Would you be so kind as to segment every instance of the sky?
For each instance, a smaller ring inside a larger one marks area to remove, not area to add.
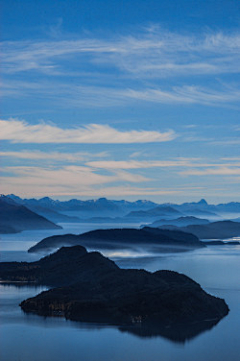
[[[0,119],[1,159],[1,193],[18,195],[25,198],[50,196],[55,199],[96,199],[100,197],[131,200],[146,199],[161,203],[195,201],[205,198],[210,203],[240,201],[240,75],[240,2],[233,0],[171,1],[161,0],[110,0],[51,0],[1,0],[1,115]]]

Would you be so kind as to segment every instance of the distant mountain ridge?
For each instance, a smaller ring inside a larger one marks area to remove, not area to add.
[[[187,214],[187,213],[197,209],[199,211],[203,211],[211,213],[239,213],[240,215],[240,202],[230,202],[226,204],[222,203],[215,205],[206,203],[208,202],[204,199],[202,199],[198,202],[188,202],[178,205],[180,204],[168,203],[166,204],[184,212]]]
[[[122,216],[133,210],[147,210],[153,208],[157,206],[157,204],[150,201],[144,201],[140,200],[135,202],[130,202],[123,200],[119,201],[115,201],[109,200],[105,198],[100,198],[96,200],[89,200],[85,201],[74,199],[67,201],[55,201],[48,197],[45,197],[38,200],[36,199],[22,199],[19,197],[12,194],[7,196],[12,199],[16,202],[24,205],[30,208],[34,206],[36,210],[38,206],[43,208],[58,212],[79,212],[80,215],[86,215],[87,217],[98,216]]]
[[[240,214],[240,202],[232,202],[225,204],[214,205],[208,204],[206,200],[202,199],[198,202],[192,202],[180,204],[169,203],[159,204],[150,201],[140,200],[131,202],[124,200],[109,200],[105,198],[94,199],[85,201],[76,199],[65,201],[54,200],[48,197],[44,197],[40,199],[24,199],[12,194],[7,196],[17,203],[25,206],[34,212],[46,218],[55,223],[69,223],[73,222],[102,223],[106,222],[122,224],[127,223],[140,223],[157,221],[160,217],[168,220],[183,217],[195,217],[215,221],[222,220],[221,213],[225,218],[225,214],[230,215],[226,217],[230,219],[235,217],[230,213]]]

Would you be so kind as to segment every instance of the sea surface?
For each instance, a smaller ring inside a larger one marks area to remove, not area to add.
[[[208,292],[214,295],[225,299],[230,309],[230,313],[214,327],[185,342],[174,341],[163,337],[140,337],[116,327],[105,326],[68,321],[63,318],[52,317],[46,318],[40,316],[24,314],[18,305],[21,301],[46,289],[42,287],[18,287],[11,285],[0,285],[0,361],[7,361],[149,361],[223,361],[227,360],[240,361],[240,246],[227,246],[210,246],[206,248],[182,253],[152,254],[145,252],[140,254],[135,252],[105,251],[105,255],[113,259],[122,268],[139,268],[154,271],[161,269],[173,270],[187,275],[197,281]],[[43,238],[58,233],[74,233],[78,234],[95,228],[113,228],[115,225],[65,224],[63,230],[43,231],[30,231],[12,235],[1,235],[0,261],[32,261],[38,259],[41,255],[28,254],[27,249]]]

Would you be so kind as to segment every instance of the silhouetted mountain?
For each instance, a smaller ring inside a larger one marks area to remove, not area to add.
[[[63,248],[54,254],[32,263],[22,262],[14,262],[0,263],[0,277],[2,281],[25,282],[48,285],[55,287],[23,302],[20,307],[26,312],[33,312],[44,316],[55,315],[62,316],[75,321],[106,323],[126,327],[131,326],[132,332],[139,333],[139,324],[144,326],[143,336],[145,331],[160,335],[168,328],[169,335],[182,326],[182,339],[191,338],[191,331],[193,324],[197,324],[198,333],[215,324],[222,318],[228,314],[229,310],[224,300],[215,297],[208,294],[195,282],[185,275],[170,271],[159,271],[152,273],[143,270],[121,269],[114,263],[97,252],[88,252],[81,246],[68,248]],[[192,334],[196,335],[196,331]]]
[[[184,210],[184,213],[187,215],[199,217],[207,217],[211,219],[217,219],[221,218],[218,214],[208,210],[204,210],[196,208],[192,208],[188,210]]]
[[[240,203],[238,202],[229,202],[231,203],[223,204],[219,204],[216,206],[216,210],[221,213],[239,213],[240,215]]]
[[[69,216],[47,208],[45,208],[41,206],[30,206],[28,205],[27,207],[36,213],[42,216],[55,223],[78,223],[82,220],[79,217]]]
[[[199,205],[209,206],[208,205],[208,204],[206,200],[204,199],[202,199],[198,202],[196,203]]]
[[[220,217],[219,216],[216,212],[217,210],[216,206],[209,205],[204,199],[202,199],[198,202],[193,202],[180,204],[164,204],[174,208],[180,212],[186,215],[198,217],[215,218],[215,219]]]
[[[143,200],[139,200],[134,202],[124,201],[126,200],[117,201],[115,200],[111,202],[113,202],[117,205],[121,207],[124,213],[125,214],[131,211],[138,210],[146,210],[151,209],[157,206],[158,206],[158,204],[151,201]]]
[[[169,220],[163,219],[158,220],[154,222],[150,225],[149,226],[153,227],[157,227],[167,225],[171,225],[181,227],[191,225],[198,225],[211,223],[208,221],[210,220],[198,218],[191,216],[187,216],[185,217],[180,217],[176,219]]]
[[[24,205],[28,207],[41,207],[53,210],[57,210],[54,208],[61,208],[61,203],[60,201],[56,201],[48,197],[44,197],[40,199],[31,198],[29,199],[23,199],[13,194],[11,194],[6,197],[13,199],[16,203],[18,203]]]
[[[153,202],[147,201],[142,201],[130,202],[123,200],[121,201],[109,200],[105,198],[99,198],[101,199],[94,200],[82,201],[74,199],[66,202],[61,202],[61,206],[63,207],[64,211],[73,211],[81,213],[83,216],[85,213],[88,218],[90,213],[91,216],[112,216],[110,217],[118,216],[122,216],[132,210],[144,210],[149,209],[157,205]]]
[[[204,225],[190,225],[186,227],[164,226],[161,227],[163,228],[172,229],[176,229],[196,235],[199,239],[220,239],[229,238],[233,237],[240,236],[240,225],[238,222],[226,221],[218,221],[220,222],[215,222]]]
[[[108,200],[105,198],[101,198],[96,200],[84,201],[86,202],[75,200],[71,200],[67,202],[62,202],[66,210],[76,211],[83,212],[88,212],[100,214],[117,214],[121,213],[121,208],[117,205],[112,202],[112,201]]]
[[[125,218],[132,219],[139,219],[137,220],[146,219],[155,219],[159,217],[164,217],[162,216],[169,218],[175,217],[181,215],[181,213],[172,207],[168,206],[157,206],[159,207],[152,208],[148,210],[144,211],[140,210],[141,211],[133,211],[129,213],[125,216]]]
[[[14,233],[19,232],[24,230],[43,229],[58,229],[62,227],[60,227],[41,216],[33,212],[24,206],[20,205],[16,203],[11,199],[5,196],[1,196],[0,201],[0,231],[3,233]]]
[[[186,203],[184,203],[179,205],[173,204],[170,205],[173,206],[173,207],[186,214],[196,216],[204,216],[213,218],[219,216],[219,214],[222,215],[229,213],[239,213],[240,215],[240,203],[238,202],[232,202],[224,204],[212,205],[214,204],[209,204],[203,199],[198,202]]]
[[[111,248],[115,249],[130,248],[135,248],[143,246],[156,246],[157,250],[176,251],[182,251],[202,247],[204,247],[204,244],[198,240],[196,236],[180,231],[172,231],[146,227],[141,229],[116,229],[96,230],[77,235],[70,234],[47,237],[28,250],[31,252],[48,251],[62,246],[75,245],[83,245],[87,247],[98,249],[107,249]]]
[[[25,206],[32,211],[46,218],[52,222],[57,223],[77,223],[81,221],[80,218],[66,215],[58,212],[57,211],[52,209],[52,208],[56,208],[55,205],[61,202],[51,200],[50,198],[46,197],[39,200],[33,199],[21,199],[21,198],[14,195],[10,195],[9,197],[17,203]]]

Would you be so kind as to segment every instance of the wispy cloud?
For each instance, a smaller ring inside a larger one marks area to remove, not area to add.
[[[83,36],[79,39],[65,40],[3,42],[2,46],[3,52],[2,59],[3,96],[10,98],[17,97],[48,96],[49,101],[55,101],[62,105],[86,107],[106,107],[124,105],[128,102],[139,101],[169,104],[192,104],[219,105],[238,102],[240,94],[239,88],[234,84],[220,84],[215,75],[231,75],[239,72],[240,56],[240,33],[225,34],[220,32],[195,35],[180,35],[157,27],[153,30],[139,31],[134,35],[127,35],[123,36],[115,35],[100,38],[93,35]],[[208,78],[207,86],[203,87],[199,75],[204,75]],[[163,78],[170,78],[171,83],[167,85]],[[38,82],[33,81],[34,75],[38,75]],[[184,77],[181,86],[179,84],[179,77]],[[17,72],[19,77],[12,78]]]
[[[236,102],[240,97],[240,89],[226,89],[221,91],[197,86],[183,86],[181,87],[174,87],[169,91],[158,89],[145,89],[144,91],[138,90],[128,89],[125,94],[127,97],[151,102],[162,103],[173,103],[198,104],[213,105],[230,102]]]
[[[104,160],[92,161],[86,162],[86,165],[96,168],[109,170],[120,169],[137,169],[160,168],[191,168],[194,170],[189,170],[190,173],[195,171],[196,168],[211,168],[214,172],[218,169],[231,169],[228,167],[235,167],[240,166],[240,161],[238,165],[234,162],[231,162],[231,157],[228,162],[220,160],[217,162],[208,160],[208,163],[206,160],[199,158],[194,158],[188,157],[190,158],[177,158],[170,160],[143,160],[145,161],[129,160],[122,161]],[[187,171],[183,173],[187,175]],[[237,160],[236,158],[232,160]]]
[[[3,82],[2,87],[3,97],[19,98],[23,97],[31,98],[33,94],[38,97],[45,97],[59,107],[76,107],[80,108],[85,107],[97,107],[108,108],[132,104],[134,102],[138,102],[162,104],[174,104],[178,105],[183,104],[189,105],[194,104],[200,104],[210,106],[222,106],[228,104],[232,106],[240,99],[240,89],[235,86],[226,86],[217,84],[217,87],[205,87],[198,85],[187,85],[167,87],[167,89],[160,84],[154,84],[150,87],[145,85],[140,85],[136,86],[131,83],[126,88],[118,86],[104,86],[102,82],[97,85],[78,85],[70,83],[64,83],[57,84],[54,82],[43,81],[36,83],[25,81],[10,81]]]
[[[59,62],[62,59],[70,58],[72,66],[73,54],[76,61],[87,62],[96,66],[97,63],[100,67],[110,63],[122,71],[135,74],[141,72],[141,76],[152,76],[154,71],[154,76],[160,76],[170,75],[174,73],[179,75],[189,73],[193,74],[235,72],[239,70],[238,65],[240,49],[240,33],[226,34],[220,32],[214,33],[207,33],[198,35],[183,35],[172,33],[160,28],[155,27],[154,31],[139,32],[134,35],[119,36],[104,38],[89,36],[84,38],[72,40],[33,41],[3,42],[3,68],[6,72],[13,73],[30,70],[35,70],[49,73],[53,75],[64,69],[64,65]]]
[[[177,159],[179,160],[174,160],[170,161],[166,160],[160,161],[136,161],[132,160],[128,161],[92,161],[87,163],[87,165],[93,167],[93,168],[108,169],[142,169],[153,168],[176,167],[180,167],[189,166],[193,164],[188,160],[181,160]]]
[[[144,197],[157,196],[185,195],[187,193],[192,196],[196,196],[211,195],[214,189],[214,193],[220,196],[226,185],[223,180],[227,180],[227,185],[237,183],[240,175],[240,166],[235,163],[228,163],[220,164],[199,162],[202,160],[190,158],[188,159],[178,159],[170,161],[152,161],[148,164],[144,161],[141,162],[129,161],[116,162],[112,161],[106,162],[102,161],[96,162],[82,162],[81,165],[50,165],[46,163],[36,166],[8,166],[2,169],[1,176],[2,192],[6,194],[13,192],[20,195],[29,196],[39,196],[48,194],[58,196],[89,196],[94,197],[105,196],[118,197],[139,195]],[[160,167],[163,172],[170,167],[178,179],[178,185],[169,183],[165,183],[161,184],[161,178],[158,173],[143,172],[144,168],[148,169],[152,167]],[[206,176],[215,176],[217,180],[214,184],[214,188],[212,184],[207,182]],[[194,180],[193,176],[205,176],[204,185]],[[184,181],[185,176],[191,180],[192,187]],[[141,169],[141,174],[136,173],[136,169]],[[148,177],[150,173],[152,177]]]
[[[148,178],[137,174],[134,175],[127,172],[118,170],[107,174],[99,174],[92,168],[84,166],[68,165],[70,166],[48,167],[21,166],[5,167],[2,171],[3,174],[10,174],[17,176],[16,178],[12,178],[11,182],[15,182],[20,185],[23,181],[27,185],[33,185],[37,187],[44,185],[49,185],[60,184],[64,187],[74,187],[78,188],[82,186],[95,185],[101,185],[110,183],[121,182],[140,183],[149,180]],[[8,175],[2,179],[8,179]]]
[[[176,134],[172,129],[165,132],[139,130],[123,131],[117,130],[107,125],[93,124],[80,127],[64,129],[52,124],[48,124],[44,122],[35,125],[31,125],[24,121],[13,119],[9,120],[0,120],[0,139],[18,143],[74,143],[107,144],[116,144],[139,143],[162,142],[170,141],[176,138]]]
[[[0,156],[3,157],[8,157],[16,159],[29,160],[42,160],[46,161],[48,160],[54,162],[52,161],[67,162],[73,162],[86,161],[90,159],[97,158],[103,158],[107,156],[109,154],[106,152],[93,153],[81,152],[72,153],[58,152],[46,152],[35,150],[30,151],[26,151],[22,150],[24,151],[4,151],[0,152]]]
[[[212,175],[231,176],[240,175],[240,166],[236,167],[231,167],[231,168],[222,166],[224,167],[209,168],[207,169],[200,169],[202,170],[196,169],[188,170],[181,172],[181,174],[189,176],[203,176]]]
[[[73,152],[69,153],[62,151],[47,152],[32,149],[31,151],[26,150],[18,151],[1,151],[0,156],[14,159],[35,161],[36,160],[48,162],[48,166],[55,164],[62,164],[66,165],[73,164],[77,165],[78,169],[80,163],[85,171],[90,168],[93,171],[103,170],[109,172],[118,172],[118,174],[128,174],[124,171],[129,170],[159,168],[176,168],[177,173],[180,169],[186,169],[188,170],[179,172],[182,174],[205,174],[205,172],[212,174],[225,171],[234,174],[236,169],[240,169],[240,157],[224,157],[217,160],[192,157],[181,157],[159,160],[154,160],[149,157],[145,160],[141,160],[141,152],[129,155],[129,159],[123,160],[111,160],[111,154],[105,151],[96,153],[84,152]],[[26,167],[14,168],[22,170]],[[137,157],[139,160],[132,158]],[[25,169],[30,169],[29,167]]]
[[[25,197],[35,197],[48,195],[58,197],[58,196],[79,197],[101,197],[101,196],[117,198],[138,196],[137,197],[151,198],[151,196],[157,196],[166,197],[165,201],[169,201],[169,197],[180,196],[185,197],[186,191],[190,196],[199,197],[206,195],[212,196],[212,188],[197,185],[161,186],[154,185],[150,183],[145,183],[150,180],[139,175],[123,172],[117,172],[106,175],[97,174],[95,170],[90,168],[81,166],[55,167],[50,168],[44,167],[24,167],[11,167],[5,168],[0,179],[2,186],[1,191],[6,194],[12,192]],[[224,188],[214,186],[214,193],[221,197]],[[144,181],[144,186],[140,185]]]
[[[48,195],[57,197],[61,196],[74,197],[111,197],[115,198],[130,197],[134,196],[148,198],[151,196],[164,196],[175,195],[180,194],[185,192],[185,190],[179,190],[166,188],[162,189],[156,188],[139,187],[135,185],[134,186],[128,185],[119,185],[103,187],[105,186],[94,186],[86,184],[79,187],[75,185],[67,186],[56,181],[55,183],[38,185],[34,183],[29,183],[25,184],[24,181],[17,182],[15,178],[8,177],[8,178],[1,179],[8,183],[4,183],[1,191],[5,194],[9,194],[9,189],[13,193],[17,194],[24,197],[32,197],[33,195],[36,197],[42,197]]]
[[[93,196],[97,197],[102,196],[127,196],[142,195],[146,196],[155,195],[166,195],[177,194],[185,191],[185,189],[178,188],[176,189],[166,188],[146,187],[136,186],[140,183],[151,180],[138,174],[133,174],[123,171],[117,170],[106,175],[98,174],[93,168],[81,166],[51,167],[34,167],[21,166],[17,167],[7,167],[2,171],[1,182],[3,186],[1,191],[7,195],[10,190],[17,194],[27,196],[39,196],[48,194],[52,195],[83,196]]]
[[[126,190],[124,194],[130,194],[131,189],[135,195],[137,190],[130,185],[149,181],[149,178],[143,176],[138,174],[132,174],[125,171],[117,170],[104,175],[96,172],[93,168],[82,166],[72,166],[56,167],[43,167],[25,166],[7,167],[2,170],[1,183],[3,186],[1,191],[6,194],[8,194],[10,190],[16,194],[33,195],[51,194],[52,195],[89,195],[94,196],[102,194],[110,187],[106,194],[111,194],[111,189],[119,189],[123,190],[123,183]]]

